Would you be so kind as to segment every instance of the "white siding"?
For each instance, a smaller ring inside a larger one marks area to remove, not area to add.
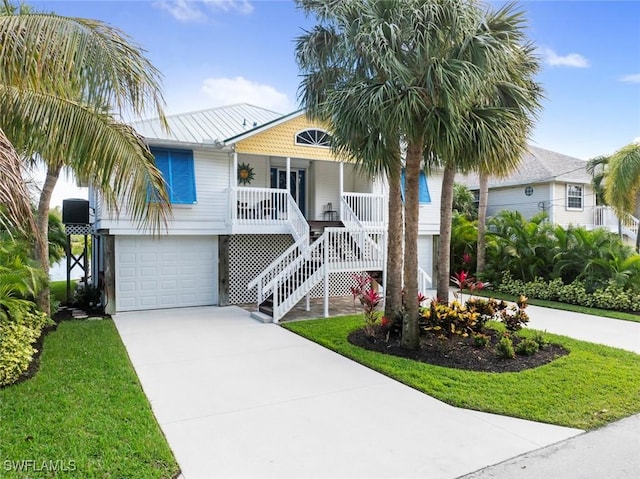
[[[420,206],[419,235],[432,234],[439,234],[439,225],[442,184],[442,175],[440,171],[435,171],[427,176],[427,183],[431,200],[431,203],[427,204],[421,204]]]
[[[567,227],[569,225],[591,227],[593,224],[593,211],[595,204],[595,196],[591,185],[583,185],[583,210],[567,209],[567,183],[554,183],[554,216],[553,221],[557,224]]]
[[[230,170],[230,159],[228,153],[212,150],[195,150],[194,155],[194,165],[196,181],[196,195],[197,203],[193,205],[173,205],[173,219],[169,221],[168,230],[169,234],[222,234],[227,227],[229,178]],[[109,229],[111,234],[150,234],[152,233],[139,230],[137,223],[131,221],[127,211],[123,210],[117,220],[114,214],[110,219],[108,213],[103,211],[106,217],[99,224],[99,229]]]
[[[313,161],[314,178],[310,179],[310,182],[315,182],[315,188],[313,201],[310,201],[310,207],[313,203],[313,210],[309,207],[308,214],[308,220],[323,220],[323,209],[326,204],[331,202],[334,210],[338,209],[340,200],[339,167],[338,163],[333,162]]]

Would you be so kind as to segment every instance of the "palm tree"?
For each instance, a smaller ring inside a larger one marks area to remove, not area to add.
[[[633,213],[637,205],[638,197],[640,194],[640,143],[632,143],[622,148],[613,154],[609,159],[608,164],[608,168],[605,173],[605,199],[614,209],[619,218],[625,214]],[[640,230],[636,236],[636,251],[640,252]]]
[[[35,255],[45,272],[49,269],[47,235],[48,213],[52,191],[63,168],[68,167],[80,178],[100,191],[106,205],[118,210],[119,202],[125,201],[127,211],[145,227],[159,232],[171,211],[163,179],[145,142],[134,130],[116,119],[124,115],[141,115],[151,109],[164,121],[160,74],[145,57],[143,50],[118,30],[98,21],[27,12],[16,14],[6,0],[4,12],[0,14],[0,36],[2,40],[0,76],[0,162],[3,172],[16,178],[20,176],[20,163],[16,161],[15,151],[28,161],[42,162],[46,168],[46,177],[38,204]],[[21,181],[7,186],[3,179],[0,197],[9,218],[15,221],[20,211],[24,212],[26,189]],[[39,303],[43,310],[49,312],[48,287],[41,292]]]
[[[533,126],[533,121],[541,108],[542,92],[540,85],[535,82],[534,77],[539,70],[539,63],[534,54],[533,44],[525,43],[521,24],[523,20],[521,12],[511,15],[504,9],[496,12],[495,24],[500,26],[504,35],[512,44],[512,54],[505,57],[503,65],[504,78],[498,78],[494,88],[485,99],[486,114],[471,117],[472,131],[478,132],[476,143],[486,146],[485,156],[477,158],[477,168],[479,176],[478,233],[477,273],[482,275],[486,262],[486,219],[490,176],[504,176],[517,167],[527,147],[526,140]],[[481,150],[471,148],[472,154]]]
[[[358,18],[358,11],[351,9],[347,2],[333,5],[330,10],[314,9],[320,5],[298,0],[298,5],[309,13],[315,13],[322,22],[297,39],[296,52],[297,61],[304,75],[299,91],[301,102],[310,118],[328,123],[332,132],[332,147],[336,156],[355,161],[358,168],[370,175],[382,175],[387,178],[389,186],[388,208],[389,214],[388,231],[394,234],[387,234],[387,261],[385,283],[385,316],[392,318],[402,308],[403,238],[401,233],[403,229],[403,208],[401,194],[401,170],[400,139],[397,133],[384,137],[384,130],[371,118],[359,117],[358,121],[346,122],[340,121],[340,110],[334,109],[335,103],[328,101],[328,92],[343,82],[357,80],[351,75],[359,75],[363,81],[369,81],[371,73],[360,69],[353,71],[346,66],[352,61],[358,61],[358,56],[350,46],[351,39],[342,35],[340,27]]]
[[[324,117],[331,120],[334,137],[347,151],[363,158],[385,158],[391,144],[400,141],[406,145],[405,170],[404,241],[404,289],[406,298],[417,298],[417,247],[419,216],[419,177],[422,168],[444,164],[442,208],[451,211],[453,181],[458,159],[472,147],[460,138],[473,133],[465,120],[470,107],[486,96],[487,79],[501,71],[504,57],[514,50],[496,24],[487,24],[488,18],[476,3],[463,0],[447,0],[388,2],[357,0],[351,2],[298,0],[300,6],[320,19],[321,24],[312,32],[314,43],[305,37],[298,44],[298,55],[313,51],[315,60],[307,63],[300,62],[304,75],[302,88],[304,103],[324,112]],[[408,348],[418,348],[418,302],[405,301],[406,320],[403,326],[402,345]],[[446,248],[446,263],[440,262],[440,278],[446,269],[446,278],[437,286],[448,291],[448,252],[450,241],[450,218],[441,223],[441,251]],[[486,154],[490,149],[483,144],[473,146]]]

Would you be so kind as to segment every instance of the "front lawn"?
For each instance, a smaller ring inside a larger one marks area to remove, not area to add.
[[[32,378],[0,390],[0,437],[2,478],[69,476],[84,478],[173,478],[178,472],[178,466],[156,421],[112,320],[103,320],[64,321],[46,337],[38,373]]]
[[[282,326],[290,330],[371,368],[454,406],[582,429],[592,429],[624,417],[640,412],[640,356],[633,353],[550,334],[546,335],[550,342],[557,343],[570,350],[570,354],[544,366],[515,373],[485,373],[446,368],[370,351],[354,346],[347,341],[348,333],[363,326],[362,315],[286,323]]]

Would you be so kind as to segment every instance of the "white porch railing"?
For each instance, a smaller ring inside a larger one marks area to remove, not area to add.
[[[634,239],[636,239],[638,234],[640,221],[632,215],[626,213],[621,219],[617,216],[612,208],[608,206],[596,206],[594,209],[594,225],[598,227],[603,227],[615,232],[618,232],[619,228],[622,228],[622,232]]]
[[[341,201],[341,218],[344,218],[344,205],[348,205],[360,223],[366,227],[372,226],[375,227],[386,223],[384,195],[361,193],[343,193]]]

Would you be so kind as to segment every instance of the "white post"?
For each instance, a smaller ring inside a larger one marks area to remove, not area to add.
[[[288,193],[291,194],[290,175],[290,168],[291,158],[287,156],[286,163],[286,188]]]
[[[306,302],[305,309],[306,311],[310,311],[310,291],[306,296]]]
[[[233,170],[230,176],[230,197],[231,199],[229,207],[230,207],[230,217],[234,223],[237,218],[238,205],[237,202],[237,193],[236,189],[237,185],[238,158],[238,156],[234,146],[233,157]]]
[[[324,266],[325,270],[324,279],[324,316],[325,318],[329,317],[329,255],[329,245],[328,236],[326,236],[324,240]]]
[[[343,169],[344,163],[340,161],[339,166],[339,196],[340,194],[339,203],[340,207],[339,210],[340,218],[339,216],[340,221],[344,217],[343,210],[342,200],[344,191],[344,187],[343,183],[344,179],[344,173]]]

